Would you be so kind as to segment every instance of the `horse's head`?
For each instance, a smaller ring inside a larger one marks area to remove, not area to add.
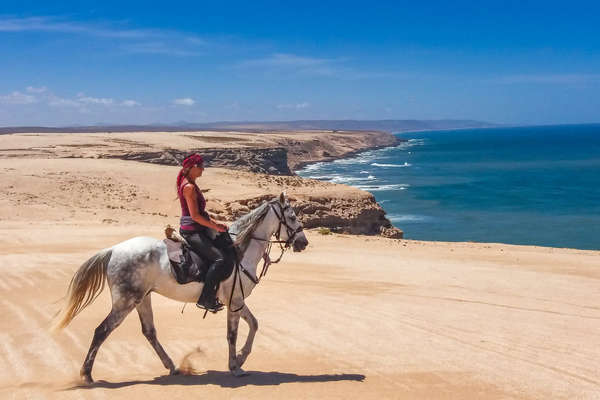
[[[297,252],[304,250],[309,243],[303,231],[303,227],[290,204],[285,192],[282,192],[279,197],[278,202],[274,203],[279,205],[279,207],[275,206],[273,207],[280,221],[279,228],[276,234],[279,239],[285,241],[287,246],[292,246],[293,250]]]

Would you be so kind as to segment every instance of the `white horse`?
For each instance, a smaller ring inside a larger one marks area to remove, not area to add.
[[[143,333],[172,375],[179,372],[157,339],[153,319],[150,294],[154,292],[181,302],[196,302],[202,290],[203,283],[193,282],[182,285],[177,283],[171,268],[165,243],[161,240],[145,237],[136,237],[100,251],[81,266],[72,278],[67,294],[67,305],[62,311],[56,327],[62,329],[101,293],[107,279],[112,299],[112,308],[109,314],[95,330],[92,342],[80,372],[81,379],[87,383],[93,382],[91,372],[98,349],[108,336],[135,307],[138,312]],[[244,298],[249,296],[259,280],[257,276],[257,265],[270,249],[270,238],[274,235],[288,247],[292,246],[295,252],[304,250],[308,243],[301,224],[298,220],[285,194],[281,193],[280,197],[265,203],[232,224],[229,231],[235,238],[242,257],[232,274],[220,284],[217,296],[227,307],[227,338],[229,346],[229,370],[235,376],[242,376],[246,372],[241,368],[251,351],[253,342],[258,326],[257,321],[244,302]],[[237,331],[240,317],[249,324],[249,332],[245,343],[240,352],[236,354]]]

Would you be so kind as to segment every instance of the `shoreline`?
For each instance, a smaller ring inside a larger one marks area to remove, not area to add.
[[[293,173],[296,174],[298,170],[303,169],[308,166],[314,164],[328,162],[333,162],[339,160],[351,158],[365,152],[383,149],[396,147],[400,144],[407,141],[398,138],[397,144],[389,145],[373,146],[351,151],[342,155],[334,157],[330,157],[324,158],[320,160],[314,160],[301,162],[297,164],[292,170]]]
[[[297,171],[311,165],[322,163],[333,162],[340,160],[354,157],[366,152],[383,149],[396,147],[408,141],[408,139],[402,139],[397,137],[396,134],[389,133],[389,135],[393,136],[397,139],[395,145],[373,146],[365,149],[355,150],[338,157],[326,159],[318,161],[309,161],[300,163],[301,167],[294,168],[292,171],[296,176],[306,180],[315,178],[303,177],[297,174]],[[384,218],[387,213],[382,205],[375,199],[375,195],[371,192],[365,189],[360,188],[350,185],[344,184],[342,185],[348,186],[361,191],[369,193],[372,197],[374,202],[384,211]],[[402,233],[402,237],[398,240],[414,240],[404,238],[405,231],[402,228],[395,225],[386,217],[386,220],[390,222],[391,227],[400,230]]]
[[[565,249],[583,251],[600,252],[600,248],[586,248],[562,246],[558,245],[515,242],[514,243],[493,241],[463,240],[435,240],[424,238],[418,238],[403,237],[403,240],[409,240],[426,242],[431,243],[467,243],[498,244],[512,246],[540,247],[551,249]],[[336,157],[335,159],[304,163],[301,169],[305,168],[311,165],[326,163],[332,163],[338,160],[351,158],[370,151],[387,148],[393,148],[410,140],[398,137],[399,143],[392,146],[386,146],[356,151],[346,156],[340,157]],[[508,127],[496,127],[474,128],[457,128],[417,130],[403,132],[399,132],[393,135],[400,135],[407,133],[439,132],[463,130],[482,130],[514,128],[522,128],[522,126],[512,126]],[[370,193],[375,199],[375,193],[363,188],[346,183],[337,183]],[[406,236],[407,231],[405,227],[390,221],[393,226],[403,231]],[[384,210],[387,218],[388,212],[383,204],[376,200],[374,201]],[[308,176],[301,178],[308,179],[315,179]],[[536,125],[526,127],[546,127]],[[578,126],[583,124],[570,124]],[[293,172],[297,174],[298,168]],[[331,182],[328,180],[321,180],[325,182]],[[584,124],[587,125],[596,125],[594,124]],[[555,125],[547,125],[550,126],[557,126]],[[345,176],[351,177],[347,175],[341,175]]]

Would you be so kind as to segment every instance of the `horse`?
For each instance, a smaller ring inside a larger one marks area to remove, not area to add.
[[[89,350],[80,371],[82,382],[92,384],[92,367],[99,348],[113,330],[118,327],[128,314],[135,308],[139,315],[142,333],[147,339],[170,374],[175,375],[180,373],[157,339],[151,304],[151,293],[155,292],[171,299],[185,303],[197,301],[204,284],[197,282],[178,284],[171,267],[164,240],[146,237],[136,237],[102,250],[83,263],[73,276],[67,291],[67,305],[59,312],[55,329],[59,330],[67,326],[76,315],[95,300],[108,282],[112,300],[112,308],[108,315],[95,330]],[[303,228],[283,191],[278,198],[267,201],[232,224],[228,231],[236,237],[235,243],[240,256],[230,276],[220,283],[216,296],[227,306],[227,339],[229,347],[228,362],[229,371],[237,378],[247,373],[241,368],[252,350],[253,341],[258,328],[257,320],[244,302],[261,278],[257,276],[257,265],[263,257],[267,267],[268,255],[272,242],[271,238],[274,234],[282,247],[282,253],[291,246],[295,252],[303,251],[308,244]],[[237,334],[240,317],[249,325],[249,332],[244,345],[236,355]]]

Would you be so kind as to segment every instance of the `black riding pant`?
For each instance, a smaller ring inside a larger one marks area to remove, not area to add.
[[[227,277],[233,269],[235,261],[235,254],[233,247],[226,245],[232,242],[227,232],[221,233],[213,240],[206,228],[201,230],[190,232],[181,229],[180,232],[193,249],[209,266],[206,273],[204,288],[201,297],[214,297],[218,286],[219,282]]]

